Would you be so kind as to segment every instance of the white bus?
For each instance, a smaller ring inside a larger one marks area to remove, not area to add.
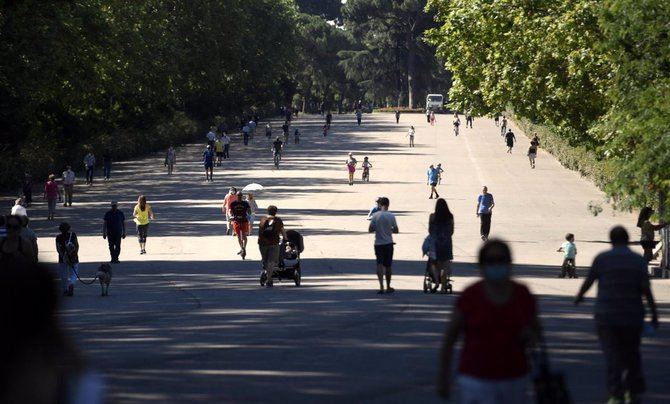
[[[444,106],[444,98],[442,94],[428,94],[426,100],[426,109],[438,112],[443,110]]]

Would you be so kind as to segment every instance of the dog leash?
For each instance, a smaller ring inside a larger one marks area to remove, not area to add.
[[[77,270],[73,267],[75,266],[71,266],[71,267],[77,278],[82,284],[89,285],[93,284],[98,278],[98,277],[97,273],[96,275],[91,281],[87,282],[81,279],[79,275]]]

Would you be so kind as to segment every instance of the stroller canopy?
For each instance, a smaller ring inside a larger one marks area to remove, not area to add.
[[[286,233],[288,241],[296,245],[297,249],[301,254],[304,250],[303,238],[300,233],[294,230],[287,230]]]

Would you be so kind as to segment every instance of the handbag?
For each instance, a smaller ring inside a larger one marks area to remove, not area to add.
[[[544,340],[541,336],[537,351],[534,356],[535,368],[535,374],[533,382],[536,400],[537,404],[568,404],[572,403],[563,373],[552,371],[550,367],[546,345]]]

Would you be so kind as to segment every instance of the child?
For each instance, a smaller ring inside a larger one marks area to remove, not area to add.
[[[444,170],[441,165],[441,163],[438,163],[436,168],[438,172],[438,184],[441,184],[442,174],[444,171]]]
[[[566,241],[562,245],[556,252],[564,252],[564,260],[562,265],[561,270],[560,278],[565,278],[567,272],[568,278],[577,278],[576,271],[576,267],[575,260],[577,252],[576,246],[574,242],[575,239],[573,233],[568,233],[565,237]]]
[[[298,129],[295,129],[294,134],[294,143],[297,144],[299,143],[300,139],[300,133]]]
[[[365,156],[362,164],[363,170],[362,178],[364,182],[365,181],[369,182],[369,170],[372,166],[367,156]]]

